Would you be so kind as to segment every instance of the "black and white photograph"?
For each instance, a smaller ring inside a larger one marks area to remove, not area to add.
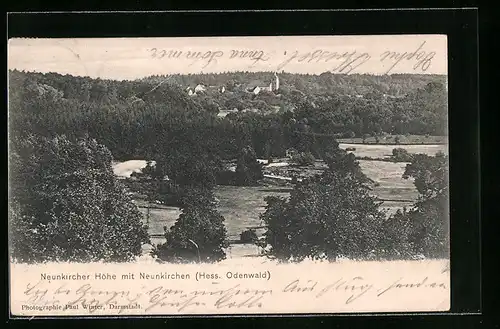
[[[22,314],[44,315],[301,312],[337,312],[447,310],[449,306],[450,235],[449,230],[448,86],[446,35],[370,35],[364,36],[328,36],[52,39],[20,38],[8,40],[8,70],[9,252],[12,290],[11,306]],[[295,301],[298,293],[314,300],[307,307]],[[338,306],[327,298],[340,298]]]

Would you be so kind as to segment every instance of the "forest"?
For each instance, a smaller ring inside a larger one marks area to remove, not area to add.
[[[290,148],[317,153],[313,148],[314,139],[377,136],[385,134],[446,135],[447,123],[446,81],[444,76],[424,75],[397,75],[385,76],[324,74],[318,75],[280,74],[280,89],[272,92],[264,91],[256,95],[246,90],[249,85],[268,85],[275,78],[272,72],[250,73],[246,72],[191,75],[155,76],[133,81],[120,81],[96,79],[51,73],[46,74],[9,71],[9,128],[12,135],[21,136],[29,132],[47,136],[63,134],[69,137],[91,136],[109,148],[116,160],[156,158],[158,154],[167,154],[173,151],[204,149],[225,159],[236,158],[241,149],[249,145],[254,149],[258,157],[281,156]],[[206,90],[193,97],[188,95],[185,89],[199,84],[206,86]],[[219,92],[224,85],[225,93]]]

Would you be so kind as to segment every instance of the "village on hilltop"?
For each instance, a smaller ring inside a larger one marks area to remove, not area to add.
[[[275,71],[274,76],[275,77],[274,81],[271,81],[268,86],[262,86],[260,82],[255,80],[248,83],[246,85],[243,89],[247,92],[256,95],[263,91],[274,92],[278,92],[280,83],[277,73]],[[195,96],[203,93],[209,90],[216,90],[220,93],[226,93],[226,86],[222,85],[223,86],[206,86],[203,82],[193,87],[189,86],[185,89],[189,96]],[[241,85],[237,85],[236,87],[241,87]]]

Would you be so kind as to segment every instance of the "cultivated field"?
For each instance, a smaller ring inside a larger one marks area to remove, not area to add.
[[[410,153],[422,153],[430,155],[434,155],[440,151],[446,154],[448,153],[448,146],[444,144],[435,144],[421,145],[417,144],[407,145],[398,145],[366,144],[340,143],[339,147],[343,149],[352,148],[356,151],[351,151],[358,157],[383,158],[388,158],[392,153],[393,148],[401,148],[405,149]]]
[[[377,142],[375,137],[371,136],[366,138],[363,143],[363,139],[359,137],[338,139],[339,143],[366,144],[388,144],[393,146],[397,144],[403,145],[424,144],[448,144],[448,136],[437,136],[415,135],[388,135],[379,137]]]
[[[219,205],[218,209],[225,218],[227,227],[228,235],[231,240],[238,240],[241,232],[249,228],[254,228],[262,225],[258,215],[263,212],[265,204],[264,197],[269,195],[282,196],[287,197],[288,193],[275,188],[265,187],[248,187],[226,186],[218,186],[215,190],[216,197],[219,201]],[[159,206],[155,205],[155,208],[149,209],[149,233],[154,235],[163,234],[165,225],[168,228],[173,225],[181,212],[178,207],[173,207]],[[153,243],[161,242],[163,238],[154,238]],[[148,209],[141,207],[142,212],[147,215]],[[256,229],[257,233],[261,233],[264,229]]]

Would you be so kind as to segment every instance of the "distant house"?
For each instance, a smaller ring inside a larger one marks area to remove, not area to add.
[[[258,95],[262,89],[261,87],[257,86],[253,88],[252,92],[256,95]]]
[[[235,108],[232,110],[220,110],[218,114],[216,115],[219,117],[224,117],[231,113],[235,113],[239,112],[239,110]]]
[[[259,86],[260,82],[258,81],[253,81],[248,84],[246,88],[247,92],[251,92],[257,95],[262,91],[266,91],[270,92],[277,91],[279,88],[279,78],[277,74],[275,72],[275,77],[274,81],[270,82],[269,86]]]
[[[189,96],[194,96],[200,93],[206,92],[206,88],[204,85],[200,84],[199,84],[194,87],[194,88],[190,86],[187,87],[186,90]]]
[[[206,91],[206,87],[204,85],[200,84],[198,84],[195,88],[195,90],[194,88],[195,93],[204,92]]]

